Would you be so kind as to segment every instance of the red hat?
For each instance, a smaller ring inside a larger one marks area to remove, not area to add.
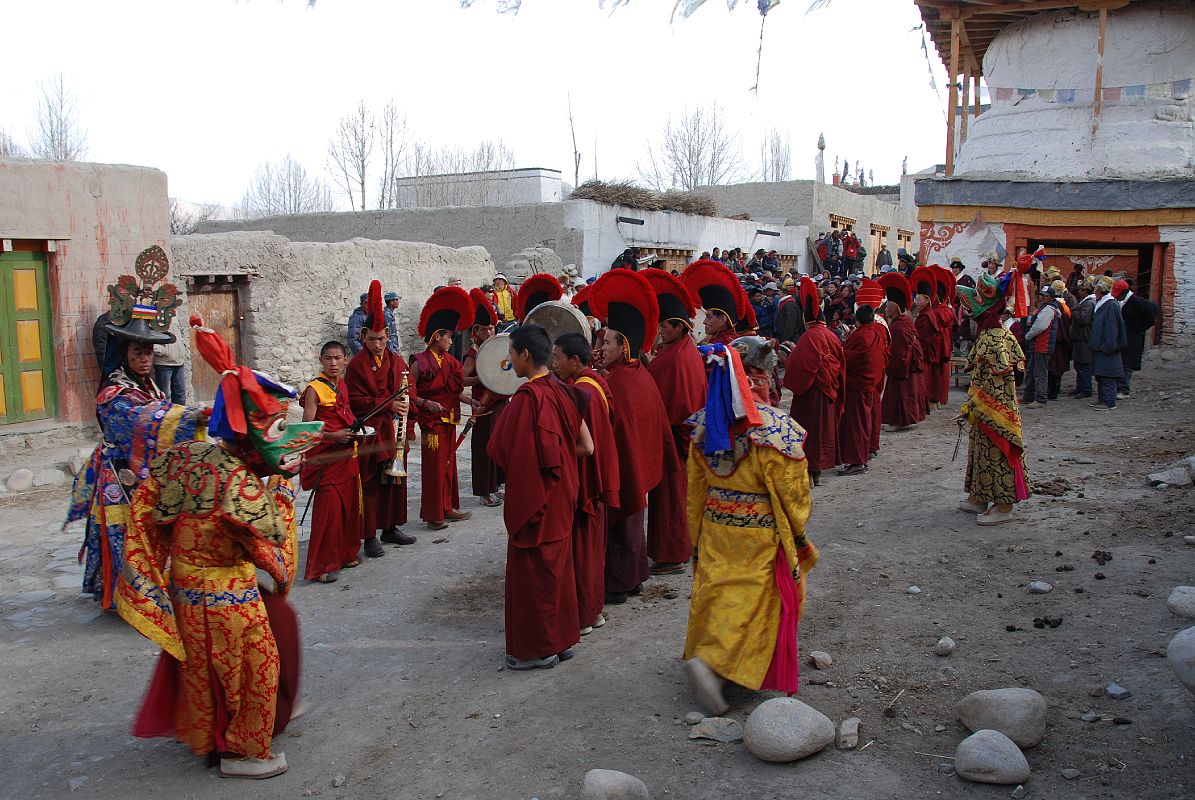
[[[1115,298],[1120,299],[1122,295],[1128,292],[1130,287],[1126,280],[1122,279],[1118,279],[1113,284],[1111,293]]]
[[[691,293],[678,278],[663,270],[649,270],[642,273],[656,295],[659,308],[659,321],[676,320],[691,328],[697,304]]]
[[[473,326],[495,326],[498,322],[497,314],[485,293],[478,288],[472,288],[469,293],[474,309]]]
[[[877,282],[884,292],[886,299],[893,301],[900,307],[902,311],[907,311],[912,301],[913,291],[909,280],[902,274],[898,272],[889,272],[881,275]]]
[[[515,302],[514,314],[520,322],[525,320],[527,314],[536,306],[545,302],[560,300],[563,294],[563,288],[557,279],[549,273],[537,273],[526,279],[520,286]]]
[[[955,294],[955,290],[956,280],[952,271],[939,265],[933,265],[931,268],[935,275],[936,299],[938,303],[947,302],[951,302]]]
[[[367,314],[364,326],[369,330],[377,332],[386,330],[385,316],[381,282],[377,280],[372,280],[367,294],[366,307]]]
[[[706,311],[719,311],[725,314],[735,326],[747,316],[750,305],[745,292],[734,274],[723,263],[707,259],[701,259],[690,264],[681,275],[680,280]]]
[[[649,351],[655,339],[659,314],[659,306],[651,285],[641,273],[623,269],[607,271],[593,286],[590,295],[590,304],[594,315],[608,328],[621,334],[626,341],[630,358],[635,359],[643,352]]]
[[[571,299],[571,304],[578,308],[585,316],[593,316],[589,303],[589,296],[592,288],[592,284],[585,284],[576,291]]]
[[[870,278],[864,278],[861,283],[859,288],[856,292],[855,299],[857,305],[867,305],[873,309],[878,309],[885,299],[885,295],[884,290],[879,283]]]
[[[746,334],[754,332],[758,330],[759,325],[756,314],[752,305],[748,304],[745,317],[736,324],[735,329],[736,333],[741,334]]]
[[[418,334],[426,340],[437,332],[446,330],[455,332],[470,327],[476,314],[472,298],[461,287],[447,286],[435,291],[423,307],[418,324]]]
[[[801,308],[804,320],[810,322],[818,319],[822,314],[821,300],[816,283],[809,277],[803,275],[800,280],[797,297]]]
[[[933,267],[925,266],[919,266],[914,269],[909,276],[908,280],[913,289],[914,293],[927,296],[932,301],[937,300],[936,287],[936,274]]]

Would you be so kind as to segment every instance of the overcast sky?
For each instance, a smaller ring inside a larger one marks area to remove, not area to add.
[[[673,0],[636,0],[612,13],[598,9],[598,0],[524,0],[519,14],[498,14],[496,0],[480,0],[464,11],[457,0],[321,0],[310,10],[302,0],[15,0],[5,5],[6,30],[0,74],[0,127],[22,144],[34,123],[39,82],[61,70],[89,137],[89,160],[154,166],[168,173],[171,194],[191,202],[236,203],[258,164],[291,153],[310,169],[325,174],[327,146],[339,118],[363,98],[378,109],[391,97],[402,106],[413,134],[432,144],[471,147],[484,138],[503,139],[519,165],[558,168],[572,182],[572,151],[565,101],[571,92],[584,180],[596,171],[601,178],[636,178],[647,140],[658,134],[669,114],[718,102],[740,133],[747,170],[758,171],[760,139],[773,126],[791,137],[794,178],[812,178],[818,133],[825,132],[828,174],[836,156],[862,161],[878,183],[896,182],[905,155],[911,172],[943,160],[945,108],[931,87],[913,0],[834,0],[826,9],[807,14],[808,0],[785,0],[767,16],[760,89],[752,93],[761,21],[753,0],[743,0],[732,13],[721,0],[710,0],[687,20],[668,21]],[[931,44],[930,53],[943,99],[946,78]]]

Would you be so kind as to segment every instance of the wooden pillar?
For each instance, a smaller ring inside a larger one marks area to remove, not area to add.
[[[1095,78],[1092,136],[1093,143],[1098,130],[1102,107],[1103,69],[1103,63],[1105,47],[1105,37],[1107,21],[1107,8],[1100,8],[1099,15],[1097,53],[1097,60]]]
[[[1150,338],[1150,344],[1160,344],[1162,335],[1162,310],[1164,310],[1165,300],[1164,285],[1165,281],[1164,266],[1164,252],[1167,246],[1164,242],[1152,245],[1149,298],[1155,304],[1159,310],[1158,320],[1153,329]]]
[[[980,89],[980,76],[978,72],[972,76],[972,81],[973,87],[972,91],[973,99],[973,115],[977,118],[981,112]]]
[[[949,84],[948,114],[947,119],[947,147],[945,173],[947,177],[953,176],[955,156],[955,122],[958,100],[958,92],[957,77],[959,73],[960,37],[961,21],[955,9],[951,24],[950,65],[948,78]]]
[[[968,137],[970,104],[970,92],[971,86],[970,82],[969,67],[964,66],[961,80],[962,84],[962,98],[960,108],[962,115],[961,120],[960,143],[965,143]]]

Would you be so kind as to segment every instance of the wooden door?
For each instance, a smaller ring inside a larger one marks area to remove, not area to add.
[[[211,328],[223,337],[232,349],[238,364],[242,362],[239,331],[239,306],[237,289],[233,286],[194,286],[189,297],[191,313],[200,315],[205,326]],[[214,397],[221,377],[192,349],[192,376],[194,389],[198,399],[210,402]]]
[[[53,357],[53,335],[45,255],[35,252],[0,253],[0,375],[0,424],[47,418],[56,415],[55,371]]]

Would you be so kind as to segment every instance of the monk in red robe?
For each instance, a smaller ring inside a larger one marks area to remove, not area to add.
[[[784,384],[793,394],[790,415],[807,433],[804,449],[813,485],[820,485],[820,472],[835,467],[840,461],[838,454],[838,429],[843,410],[843,385],[845,381],[845,365],[841,341],[825,324],[816,286],[810,278],[803,275],[798,292],[798,298],[807,329],[786,358]]]
[[[593,456],[579,458],[579,495],[573,523],[573,558],[577,594],[580,634],[586,635],[606,623],[602,612],[605,596],[605,564],[609,510],[618,508],[619,494],[617,449],[613,431],[613,400],[608,383],[590,366],[591,349],[586,337],[580,334],[566,334],[556,339],[552,362],[553,371],[560,379],[585,393],[589,400],[583,417],[594,444]]]
[[[680,281],[690,294],[691,298],[705,310],[703,344],[721,344],[728,345],[739,336],[738,327],[751,313],[751,307],[745,292],[735,275],[722,263],[709,259],[701,259],[689,265],[680,276]]]
[[[546,332],[539,325],[523,325],[511,331],[510,358],[515,374],[529,379],[514,394],[495,428],[489,446],[490,456],[506,470],[518,469],[519,479],[508,486],[503,513],[508,535],[505,593],[506,668],[516,670],[551,668],[573,656],[570,647],[579,641],[577,594],[572,551],[574,514],[579,489],[578,457],[593,453],[593,443],[578,408],[589,399],[551,375],[546,368],[553,348]]]
[[[936,279],[933,267],[921,266],[914,269],[908,278],[914,292],[913,304],[911,312],[917,337],[920,343],[923,357],[923,371],[915,376],[916,386],[921,394],[927,416],[936,406],[937,387],[942,366],[941,340],[939,330],[941,322],[933,308],[937,298]]]
[[[924,419],[926,415],[923,375],[924,361],[921,345],[914,323],[907,313],[912,303],[911,288],[907,279],[897,272],[883,274],[879,281],[888,297],[884,310],[891,339],[885,386],[882,401],[882,422],[899,431],[916,424]]]
[[[340,568],[356,566],[362,529],[361,485],[355,444],[351,427],[355,419],[349,404],[347,387],[341,377],[347,364],[345,347],[340,342],[330,341],[323,345],[320,356],[321,374],[309,383],[301,396],[304,422],[323,421],[320,444],[307,452],[300,475],[303,488],[313,491],[313,508],[311,531],[304,577],[324,583],[336,582]]]
[[[415,543],[416,538],[400,530],[407,520],[407,493],[405,480],[387,475],[386,471],[396,457],[403,459],[404,470],[406,465],[405,431],[396,435],[396,415],[404,414],[409,406],[396,396],[407,377],[407,365],[400,356],[388,350],[389,335],[380,301],[380,284],[376,280],[379,308],[370,312],[361,330],[362,349],[350,360],[345,380],[352,413],[359,418],[371,413],[383,403],[389,403],[389,407],[371,416],[366,424],[376,431],[361,444],[359,463],[363,496],[363,534],[365,555],[371,557],[381,557],[386,553],[376,538],[379,530],[383,531],[382,541],[402,545]],[[368,303],[372,309],[374,288],[372,283]]]
[[[937,304],[934,308],[937,332],[939,337],[938,354],[940,367],[935,376],[935,384],[932,388],[931,399],[941,406],[949,404],[951,362],[954,346],[954,335],[958,320],[951,299],[956,297],[955,289],[956,281],[952,272],[948,269],[938,266],[931,268],[935,271]]]
[[[475,316],[470,333],[471,342],[463,357],[462,366],[463,384],[470,389],[470,397],[482,405],[484,409],[475,419],[470,438],[471,456],[471,483],[473,495],[480,498],[483,505],[493,508],[501,504],[500,493],[501,487],[505,482],[505,475],[495,462],[489,458],[487,451],[488,443],[497,418],[506,404],[506,398],[492,395],[480,382],[476,367],[477,352],[482,345],[494,335],[497,322],[496,313],[486,296],[480,289],[474,288],[469,292],[475,308]]]
[[[414,355],[411,372],[416,398],[414,405],[417,421],[421,429],[421,475],[422,483],[420,518],[433,530],[443,530],[449,523],[471,518],[471,512],[461,512],[456,455],[457,425],[460,421],[459,404],[467,401],[477,412],[482,404],[463,397],[464,383],[461,364],[449,352],[453,334],[461,324],[467,325],[473,320],[474,310],[471,299],[460,287],[442,287],[429,298],[421,315],[419,332],[425,339],[427,349]]]
[[[879,419],[876,412],[881,406],[881,390],[888,358],[887,334],[879,323],[875,323],[875,313],[872,304],[860,304],[856,312],[857,325],[844,344],[845,376],[844,410],[839,430],[839,452],[844,466],[839,475],[853,475],[866,471],[873,445],[878,437]]]

